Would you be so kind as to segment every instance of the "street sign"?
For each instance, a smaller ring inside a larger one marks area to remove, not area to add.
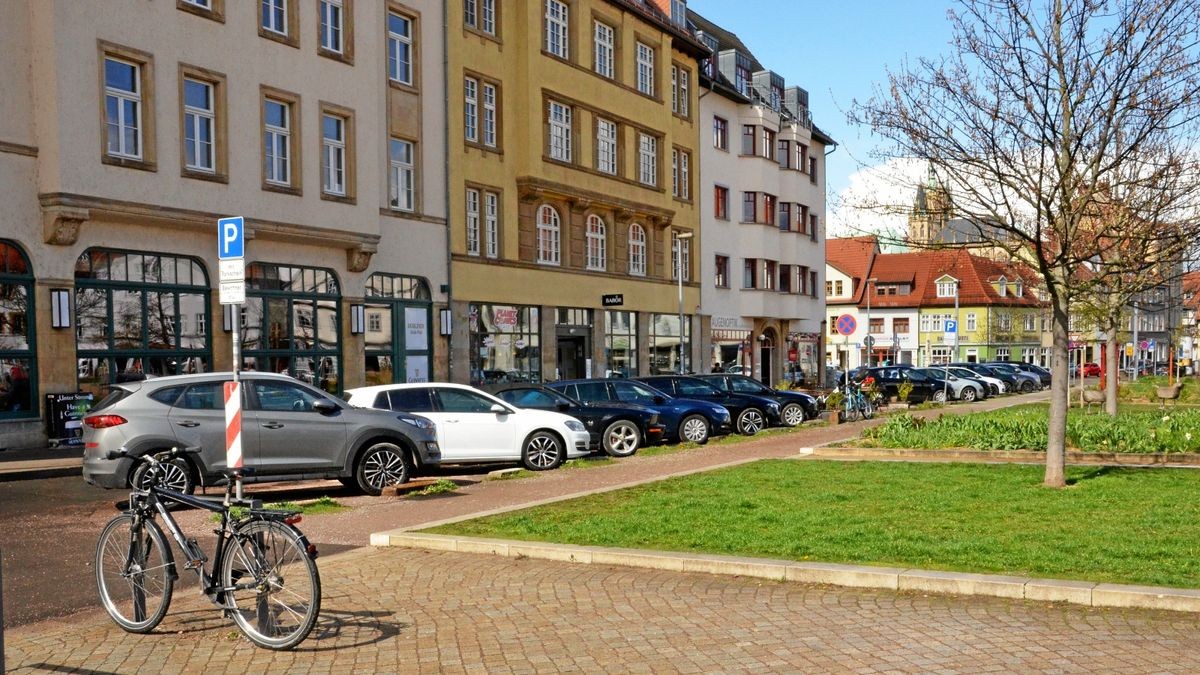
[[[863,343],[868,350],[872,349],[876,341],[873,336],[867,335],[864,339]]]
[[[1138,344],[1139,350],[1145,351],[1151,348],[1149,342],[1145,340],[1141,340]]]
[[[602,294],[602,306],[606,307],[613,306],[622,306],[624,302],[623,294]]]
[[[947,319],[944,323],[944,332],[948,334],[953,334],[957,332],[957,321],[952,319]]]
[[[1149,340],[1148,343],[1147,349],[1150,350],[1155,350],[1156,346],[1156,341],[1154,340]]]
[[[220,259],[244,259],[244,217],[229,217],[218,220],[218,254]]]
[[[1130,357],[1133,356],[1134,350],[1134,344],[1125,344],[1125,355]]]
[[[245,281],[240,281],[236,282],[219,282],[219,304],[240,304],[245,302]]]
[[[853,315],[843,314],[838,317],[835,322],[835,326],[838,333],[844,336],[848,336],[854,333],[857,328],[857,322]]]

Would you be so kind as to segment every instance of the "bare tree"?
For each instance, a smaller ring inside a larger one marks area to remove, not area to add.
[[[1047,486],[1064,486],[1069,308],[1076,295],[1079,272],[1117,233],[1110,223],[1094,216],[1111,195],[1146,222],[1178,222],[1195,217],[1196,152],[1200,110],[1200,0],[960,0],[961,9],[948,13],[954,31],[953,54],[938,60],[922,59],[889,74],[889,87],[854,108],[850,118],[866,124],[893,144],[887,154],[928,161],[953,193],[955,213],[985,227],[992,244],[1029,263],[1041,278],[1051,310],[1053,329],[1052,387],[1045,478]]]

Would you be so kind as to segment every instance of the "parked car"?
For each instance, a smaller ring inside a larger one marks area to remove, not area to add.
[[[1102,374],[1102,370],[1100,365],[1096,363],[1092,363],[1084,363],[1082,367],[1082,373],[1083,377],[1100,377]]]
[[[988,389],[990,395],[998,395],[1007,392],[1007,386],[1002,380],[989,375],[985,375],[978,371],[965,367],[953,365],[947,366],[951,374],[961,378],[971,379],[983,383]]]
[[[1022,371],[1033,375],[1037,377],[1041,388],[1049,387],[1051,382],[1051,375],[1048,370],[1038,365],[1019,361],[1012,362],[1000,362],[1004,364],[1010,365]]]
[[[933,366],[913,370],[933,379],[942,379],[949,383],[948,390],[953,398],[961,401],[970,402],[987,397],[988,393],[987,385],[977,380],[960,377],[953,373],[949,367]]]
[[[983,365],[994,371],[1003,372],[1012,376],[1015,382],[1014,386],[1014,390],[1023,393],[1030,393],[1041,389],[1042,385],[1040,377],[1025,371],[1008,362],[989,362]]]
[[[478,463],[520,461],[526,469],[536,471],[555,469],[567,459],[589,454],[590,435],[582,422],[564,413],[517,408],[487,393],[466,385],[447,383],[409,383],[372,386],[348,390],[346,399],[354,406],[406,412],[428,418],[435,426],[443,464]]]
[[[1001,381],[1004,385],[1005,389],[1005,393],[1015,393],[1019,391],[1017,376],[1006,370],[994,369],[983,363],[971,362],[958,362],[949,365],[962,367],[984,376],[992,377]]]
[[[356,409],[320,390],[284,375],[255,372],[242,374],[243,409],[241,438],[244,466],[254,472],[245,476],[246,481],[335,478],[368,494],[378,494],[387,486],[408,481],[413,474],[443,461],[431,421],[413,415]],[[142,484],[145,463],[135,463],[131,457],[163,452],[175,447],[199,446],[202,452],[175,459],[165,477],[167,486],[190,494],[196,485],[217,482],[226,468],[224,384],[232,380],[232,372],[162,377],[119,384],[84,417],[84,443],[83,478],[90,484],[113,489]],[[127,456],[119,459],[106,459],[107,452],[125,447]]]
[[[769,426],[779,426],[781,405],[775,399],[759,395],[735,393],[718,388],[696,377],[675,375],[642,377],[637,379],[655,388],[677,397],[711,402],[725,407],[733,417],[735,430],[742,435],[752,435]]]
[[[862,374],[864,379],[867,375],[874,377],[877,386],[885,396],[893,396],[898,397],[899,386],[905,382],[910,382],[913,387],[906,402],[914,403],[930,400],[937,402],[945,402],[947,386],[944,380],[927,376],[911,366],[889,366],[885,367],[874,367],[865,369]]]
[[[565,393],[575,399],[590,403],[617,401],[643,405],[659,412],[659,420],[665,427],[665,435],[668,439],[704,443],[712,436],[728,434],[732,429],[732,419],[729,411],[722,406],[705,401],[677,398],[644,383],[632,380],[596,379],[554,381],[546,386]]]
[[[560,392],[541,386],[521,386],[499,390],[495,396],[519,408],[553,411],[569,415],[581,421],[589,431],[591,446],[615,457],[632,456],[641,446],[658,444],[663,440],[664,426],[658,420],[658,413],[651,409],[637,404],[615,402],[588,404],[574,399]]]
[[[815,398],[808,394],[796,391],[773,389],[749,376],[730,374],[709,374],[696,376],[719,389],[728,392],[754,395],[773,399],[780,404],[780,421],[785,426],[795,426],[805,421],[818,417],[820,412]]]

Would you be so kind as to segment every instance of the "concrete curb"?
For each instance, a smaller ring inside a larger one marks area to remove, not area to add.
[[[426,534],[398,530],[372,534],[371,545],[378,547],[391,546],[430,550],[495,555],[511,558],[531,558],[583,564],[602,564],[661,570],[759,578],[777,581],[959,595],[974,595],[1046,602],[1063,602],[1095,607],[1134,608],[1200,613],[1200,589],[1105,584],[1079,581],[811,562],[555,544]]]

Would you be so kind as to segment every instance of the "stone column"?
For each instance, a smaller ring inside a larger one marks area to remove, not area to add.
[[[541,346],[540,350],[542,369],[542,381],[553,381],[559,378],[556,371],[557,360],[556,306],[540,306],[539,311],[539,331]]]
[[[608,329],[606,311],[603,307],[593,311],[591,356],[592,362],[592,377],[604,377],[607,366],[606,351],[605,347]]]
[[[448,345],[449,349],[448,380],[457,383],[466,384],[470,382],[470,303],[466,301],[457,300],[450,302],[452,330]]]
[[[650,365],[650,328],[652,320],[652,314],[648,312],[636,312],[637,334],[637,376],[645,376],[651,374]]]
[[[365,303],[363,297],[342,297],[341,302],[341,371],[339,375],[342,390],[364,386],[366,382],[365,377],[365,335],[360,333],[355,335],[351,333],[352,317],[352,305]],[[403,340],[403,333],[399,336],[393,336],[397,340]]]

